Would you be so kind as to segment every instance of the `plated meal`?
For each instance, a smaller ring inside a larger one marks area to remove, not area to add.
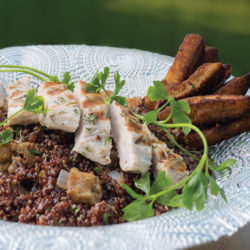
[[[97,72],[89,83],[80,80],[76,83],[71,82],[69,73],[65,73],[62,80],[30,67],[10,65],[1,65],[0,72],[23,72],[38,78],[42,81],[37,91],[31,88],[31,78],[26,76],[9,85],[6,90],[0,85],[1,126],[0,143],[0,217],[4,220],[43,225],[84,226],[114,224],[142,219],[163,213],[177,207],[202,210],[206,203],[208,188],[213,195],[221,195],[226,201],[226,196],[212,175],[213,170],[219,171],[235,163],[235,159],[228,159],[218,165],[215,159],[209,159],[208,146],[243,132],[250,130],[250,97],[245,95],[250,85],[250,73],[225,82],[231,74],[231,66],[219,62],[216,48],[205,46],[202,38],[194,33],[186,35],[173,64],[162,82],[156,81],[149,89],[146,97],[126,98],[118,94],[125,84],[117,71],[114,75],[115,88],[113,92],[107,90],[105,86],[110,73],[108,68]]]

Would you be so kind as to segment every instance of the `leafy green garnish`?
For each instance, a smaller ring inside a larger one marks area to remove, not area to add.
[[[154,86],[150,86],[148,89],[148,91],[147,95],[151,101],[164,100],[168,100],[170,98],[165,87],[161,81],[155,81],[153,82]]]
[[[109,136],[107,136],[104,141],[104,145],[105,145],[112,142],[112,138]]]
[[[32,89],[27,93],[25,101],[24,106],[22,109],[22,110],[37,113],[43,113],[48,111],[46,109],[45,111],[44,101],[43,97],[39,96],[36,96],[36,90],[34,89]]]
[[[30,149],[29,152],[34,155],[36,156],[40,156],[43,154],[41,152],[35,149]]]
[[[178,123],[179,124],[183,123],[187,124],[191,124],[191,119],[186,115],[190,112],[190,108],[188,103],[184,101],[177,101],[173,98],[169,96],[165,87],[162,82],[158,81],[154,81],[154,86],[150,86],[148,89],[148,93],[147,94],[150,100],[153,101],[157,101],[161,100],[165,101],[165,104],[156,110],[151,111],[146,113],[144,116],[144,122],[148,125],[153,123],[157,121],[157,118],[160,111],[169,104],[171,108],[171,112],[169,116],[165,121],[166,122],[172,119],[174,124]],[[191,129],[187,127],[183,127],[182,129],[185,134],[188,134],[191,130]]]
[[[106,212],[103,214],[103,218],[104,224],[108,224],[109,216],[110,218],[111,214],[107,212]]]
[[[163,191],[167,188],[171,186],[171,181],[166,175],[164,171],[160,171],[152,186],[150,186],[150,174],[148,173],[144,174],[141,178],[133,180],[136,187],[145,193],[144,196],[137,193],[124,183],[120,184],[127,192],[131,197],[135,199],[135,200],[123,209],[124,214],[123,218],[127,221],[132,221],[150,217],[154,215],[153,205],[155,201],[163,205],[167,205],[170,203],[174,205],[174,201],[178,207],[181,206],[179,201],[177,202],[176,200],[178,196],[177,192],[174,190],[168,193],[161,195],[157,195]]]
[[[0,145],[3,145],[8,143],[12,140],[13,136],[13,134],[12,130],[8,129],[4,130],[6,131],[0,132]]]
[[[114,93],[111,95],[105,88],[110,71],[108,67],[104,67],[104,72],[101,72],[97,71],[94,76],[85,88],[87,92],[94,93],[98,93],[102,90],[106,93],[106,97],[104,98],[105,104],[109,105],[114,101],[124,106],[128,104],[125,97],[121,96],[118,95],[120,91],[125,84],[125,80],[121,80],[118,72],[115,72],[114,76],[115,88]]]
[[[228,167],[229,167],[235,164],[236,162],[236,160],[234,159],[227,159],[220,164],[216,166],[213,166],[209,165],[209,168],[213,171],[221,171]]]
[[[24,111],[32,112],[37,113],[43,113],[47,112],[44,105],[44,99],[40,96],[36,96],[36,90],[34,89],[30,89],[27,94],[25,100],[25,102],[23,108],[19,110],[10,116],[4,121],[1,124],[0,122],[0,127],[1,127],[8,123],[7,122],[20,113]],[[7,143],[11,141],[13,137],[13,133],[10,129],[6,129],[4,132],[0,132],[0,145],[6,144]]]

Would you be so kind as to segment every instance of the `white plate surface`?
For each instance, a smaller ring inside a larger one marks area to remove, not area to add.
[[[0,221],[0,249],[25,249],[29,250],[58,249],[127,249],[131,250],[160,249],[170,249],[183,248],[198,245],[205,242],[216,240],[222,236],[230,236],[250,220],[250,132],[232,138],[211,148],[212,155],[218,154],[218,162],[222,161],[228,158],[233,158],[237,160],[236,165],[219,173],[215,173],[218,182],[224,189],[229,203],[225,203],[221,198],[209,196],[207,205],[202,212],[193,211],[191,212],[184,209],[177,209],[156,217],[135,222],[111,226],[86,228],[77,228],[34,226]],[[126,85],[121,94],[128,96],[142,96],[146,94],[146,90],[153,80],[162,80],[173,61],[172,57],[137,50],[79,45],[63,46],[44,46],[13,47],[0,50],[0,64],[10,64],[31,66],[47,73],[62,76],[65,71],[70,71],[74,81],[81,79],[87,81],[91,78],[97,69],[102,69],[106,66],[110,66],[111,72],[110,81],[108,85],[111,90],[113,85],[112,78],[114,72],[118,70],[122,78],[126,79]],[[20,77],[22,73],[0,73],[0,80],[6,85]],[[32,82],[35,87],[40,82],[33,78]]]

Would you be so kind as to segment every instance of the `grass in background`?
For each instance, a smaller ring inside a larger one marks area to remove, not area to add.
[[[233,74],[240,75],[250,71],[250,0],[211,0],[207,1],[197,0],[107,0],[100,1],[96,0],[87,1],[79,0],[49,0],[12,0],[1,3],[0,16],[0,22],[1,34],[0,47],[5,47],[15,45],[40,44],[70,44],[68,43],[118,46],[142,49],[174,56],[185,34],[190,32],[202,34],[207,44],[218,47],[220,59],[224,62],[233,64]]]

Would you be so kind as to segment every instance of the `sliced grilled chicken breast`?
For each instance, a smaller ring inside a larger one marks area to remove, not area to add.
[[[177,183],[188,176],[188,172],[183,158],[179,155],[175,153],[167,147],[166,143],[165,143],[154,136],[152,132],[144,125],[145,126],[145,130],[147,130],[153,150],[153,164],[155,175],[157,175],[160,171],[164,171],[169,178],[171,179],[173,184]]]
[[[31,87],[31,81],[29,76],[25,76],[13,83],[9,84],[8,89],[7,87],[8,101],[8,117],[9,117],[22,108],[23,108],[25,100],[26,95]],[[26,125],[34,123],[39,123],[39,114],[31,112],[23,111],[9,120],[8,124],[11,125]]]
[[[116,144],[117,149],[120,162],[120,166],[122,170],[126,172],[138,173],[145,174],[149,169],[151,164],[152,154],[152,148],[150,144],[148,135],[143,126],[139,123],[137,119],[129,108],[122,106],[116,102],[113,102],[110,107],[110,115],[111,119],[112,135]]]
[[[75,132],[79,125],[80,117],[80,111],[77,102],[74,97],[72,92],[69,90],[65,84],[57,82],[44,82],[39,86],[38,91],[38,95],[43,96],[45,104],[45,108],[49,110],[49,111],[45,113],[40,116],[41,120],[40,121],[41,125],[45,126],[50,129],[54,129],[72,133]]]
[[[0,81],[0,108],[4,108],[5,109],[7,108],[7,104],[6,93],[5,89]]]
[[[112,144],[110,136],[111,126],[110,120],[108,117],[108,108],[100,94],[91,93],[85,92],[86,82],[80,81],[75,85],[74,95],[78,102],[82,115],[79,128],[77,132],[75,138],[75,145],[73,151],[77,152],[89,159],[102,165],[107,165],[111,163],[110,155]]]

